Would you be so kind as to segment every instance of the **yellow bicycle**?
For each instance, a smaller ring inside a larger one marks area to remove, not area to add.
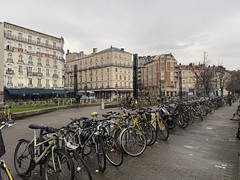
[[[2,159],[0,159],[0,179],[3,180],[13,180],[13,178],[8,167],[7,166],[4,160]],[[0,157],[4,155],[5,154],[5,150],[4,141],[3,141],[1,129],[2,129],[6,126],[8,126],[8,124],[4,123],[2,123],[0,127]]]

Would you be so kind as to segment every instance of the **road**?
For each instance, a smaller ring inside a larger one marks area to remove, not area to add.
[[[214,114],[207,117],[203,121],[195,120],[194,124],[185,129],[178,129],[171,133],[168,141],[164,142],[160,140],[155,144],[147,149],[141,156],[133,158],[128,156],[124,156],[124,161],[121,167],[113,167],[108,162],[106,171],[103,173],[97,171],[95,160],[89,158],[87,163],[95,180],[155,180],[223,180],[238,180],[239,146],[239,141],[235,137],[237,129],[237,124],[233,123],[229,120],[237,108],[236,102],[233,106],[227,106],[217,110]],[[14,126],[4,129],[4,139],[7,152],[3,157],[14,175],[15,180],[22,179],[16,173],[13,163],[13,156],[15,147],[19,138],[31,139],[33,135],[33,131],[27,127],[30,123],[40,124],[44,124],[55,127],[60,127],[68,123],[70,117],[89,116],[91,111],[96,111],[102,114],[111,109],[100,110],[100,107],[95,107],[83,107],[71,109],[65,109],[57,110],[53,112],[17,120]],[[37,167],[30,179],[40,180],[39,171]],[[116,107],[112,110],[118,110]]]

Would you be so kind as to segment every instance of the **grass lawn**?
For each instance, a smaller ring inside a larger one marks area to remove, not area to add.
[[[59,105],[57,104],[34,104],[30,105],[13,106],[11,110],[12,114],[13,113],[28,111],[42,109],[53,107],[57,107]]]

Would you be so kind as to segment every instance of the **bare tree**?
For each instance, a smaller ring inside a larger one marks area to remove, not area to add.
[[[196,83],[197,95],[199,95],[199,89],[202,89],[204,97],[210,95],[210,92],[212,88],[212,83],[215,73],[215,66],[210,66],[208,61],[207,60],[207,54],[208,53],[204,52],[204,56],[203,63],[199,63],[196,67],[196,65],[194,66],[191,62],[190,65],[189,65],[195,75],[196,79]]]
[[[217,82],[220,84],[218,84],[221,91],[221,96],[223,96],[223,92],[225,87],[227,84],[227,83],[231,78],[231,73],[228,71],[227,71],[225,67],[221,66],[217,66],[216,68],[215,66],[215,75],[217,79]]]
[[[234,92],[240,93],[240,70],[236,70],[238,71],[231,71],[231,76],[227,84],[227,90],[232,91],[232,93],[236,93]]]

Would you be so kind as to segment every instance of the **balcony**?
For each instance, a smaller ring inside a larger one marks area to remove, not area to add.
[[[56,69],[58,68],[57,65],[53,65],[53,68]]]
[[[43,43],[39,41],[35,41],[31,39],[24,38],[12,35],[13,34],[9,34],[5,32],[4,35],[4,37],[9,39],[16,40],[21,42],[28,43],[34,45],[38,45],[44,47],[49,48],[60,51],[63,53],[64,53],[64,51],[61,47],[57,47],[55,44],[53,45]]]
[[[42,87],[42,84],[37,84],[37,87],[40,88]]]
[[[7,69],[6,72],[6,74],[14,74],[14,70],[10,69]]]
[[[12,87],[13,85],[13,83],[7,83],[7,87]]]
[[[18,64],[23,64],[25,62],[22,60],[18,60]]]
[[[9,63],[13,63],[13,59],[11,58],[7,58],[7,61],[5,62]]]
[[[29,61],[28,60],[28,65],[33,65],[33,62]]]
[[[33,76],[33,72],[27,72],[27,76]]]
[[[42,63],[37,63],[37,67],[38,66],[42,67]]]
[[[23,83],[18,83],[18,87],[23,87]]]
[[[53,77],[54,78],[58,78],[58,75],[57,74],[53,74],[52,78]]]

